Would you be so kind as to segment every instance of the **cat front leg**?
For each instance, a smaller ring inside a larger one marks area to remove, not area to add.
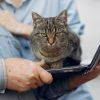
[[[63,61],[61,60],[62,61],[58,61],[51,64],[51,68],[55,68],[58,69],[63,67]]]

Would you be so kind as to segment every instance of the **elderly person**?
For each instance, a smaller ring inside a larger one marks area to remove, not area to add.
[[[93,100],[87,89],[85,85],[81,85],[84,83],[95,78],[96,77],[100,74],[100,66],[98,65],[94,70],[83,76],[78,76],[70,78],[66,83],[64,80],[60,81],[62,80],[53,81],[53,79],[52,75],[42,68],[41,66],[44,65],[44,61],[37,62],[33,61],[36,59],[32,55],[29,42],[28,39],[32,31],[32,20],[31,15],[32,11],[35,11],[45,17],[55,16],[65,8],[68,12],[68,24],[71,29],[75,32],[78,33],[83,34],[84,27],[83,26],[80,21],[79,17],[74,0],[0,0],[0,100],[78,100]],[[42,93],[37,92],[37,89],[45,87],[48,84],[52,88],[48,88]]]

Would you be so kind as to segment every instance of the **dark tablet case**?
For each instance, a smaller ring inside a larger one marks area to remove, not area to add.
[[[100,61],[100,44],[90,64],[88,65],[81,64],[77,65],[73,66],[75,65],[71,66],[64,67],[60,69],[52,69],[46,70],[51,73],[54,78],[59,78],[64,77],[62,78],[67,77],[78,75],[83,75],[87,73],[92,70],[92,69],[96,67],[96,66]]]

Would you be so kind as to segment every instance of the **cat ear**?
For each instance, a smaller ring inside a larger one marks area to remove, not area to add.
[[[38,19],[39,19],[43,18],[38,14],[34,12],[32,12],[32,17],[34,21]]]
[[[57,17],[59,19],[67,21],[67,10],[63,10]]]

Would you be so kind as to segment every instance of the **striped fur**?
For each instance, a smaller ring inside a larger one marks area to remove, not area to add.
[[[46,62],[47,63],[52,65],[49,67],[56,68],[60,68],[64,65],[62,65],[64,59],[68,57],[72,57],[72,58],[77,60],[81,60],[81,53],[80,40],[78,36],[73,32],[70,31],[67,24],[67,14],[66,9],[59,14],[59,15],[55,17],[45,18],[34,12],[32,13],[33,23],[33,31],[30,38],[32,49],[33,52],[38,59],[39,60],[44,59]]]

